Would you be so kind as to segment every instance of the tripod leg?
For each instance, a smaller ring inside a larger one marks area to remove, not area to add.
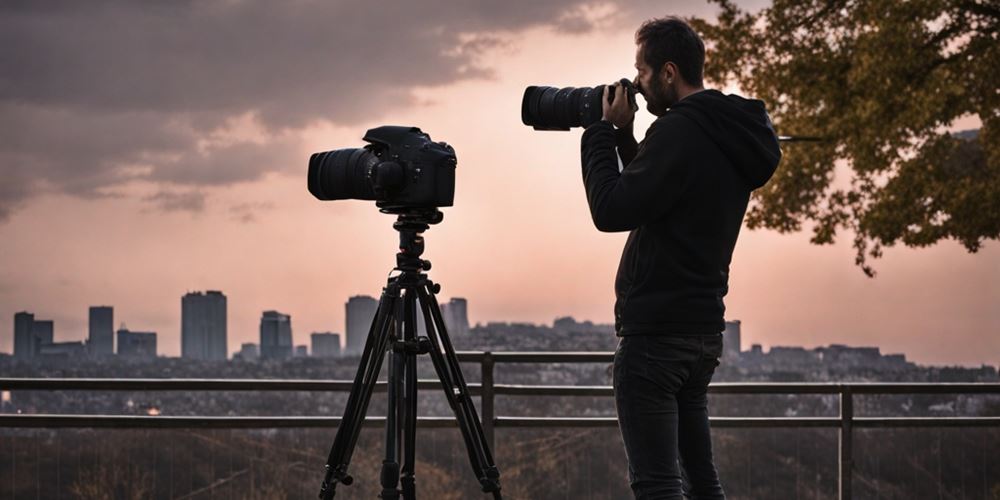
[[[472,399],[461,372],[457,357],[448,337],[444,322],[434,295],[425,285],[418,288],[418,298],[425,318],[428,336],[431,344],[430,353],[437,373],[442,383],[447,400],[455,413],[465,442],[471,465],[484,491],[493,493],[494,499],[500,499],[499,470],[495,465]]]
[[[399,498],[398,486],[400,475],[399,455],[402,443],[400,422],[402,418],[400,401],[402,384],[401,376],[404,368],[405,355],[394,347],[390,353],[390,361],[387,385],[388,398],[386,418],[385,437],[386,442],[385,455],[380,476],[380,482],[382,489],[379,498],[386,500],[395,500]],[[393,316],[394,328],[397,335],[404,331],[405,296],[396,301]],[[397,342],[399,338],[393,338],[393,343]]]
[[[344,416],[339,427],[327,461],[325,477],[321,486],[320,499],[329,500],[334,497],[336,483],[350,484],[353,480],[347,471],[349,464],[381,366],[387,348],[392,326],[391,315],[398,301],[398,289],[389,285],[383,292],[373,320],[345,410]]]
[[[404,433],[403,438],[403,460],[400,478],[403,500],[415,500],[415,464],[417,409],[417,353],[412,349],[407,349],[405,353],[403,402],[402,406],[403,414],[401,427]],[[403,331],[404,340],[408,343],[415,343],[417,328],[417,293],[414,287],[406,288],[404,299],[405,326]]]

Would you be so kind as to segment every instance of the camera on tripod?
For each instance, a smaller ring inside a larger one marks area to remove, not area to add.
[[[311,156],[308,169],[308,189],[319,200],[351,199],[374,200],[382,212],[398,215],[393,227],[400,234],[395,268],[382,292],[365,344],[343,416],[328,458],[319,496],[323,500],[333,500],[338,484],[350,485],[353,480],[348,468],[386,353],[389,358],[387,381],[386,448],[380,476],[381,492],[379,497],[384,500],[415,500],[416,493],[417,362],[416,355],[430,355],[448,403],[454,413],[469,455],[470,464],[483,492],[491,493],[495,500],[501,500],[500,475],[490,450],[492,435],[485,432],[447,332],[443,317],[435,296],[441,286],[429,279],[430,262],[422,258],[424,240],[421,233],[443,220],[438,208],[453,205],[457,159],[453,148],[445,143],[434,141],[417,127],[385,126],[369,129],[363,139],[370,144],[362,148],[341,149],[316,153]],[[423,319],[426,335],[418,335],[418,316]]]
[[[391,214],[414,209],[430,209],[453,205],[457,161],[453,147],[443,142],[433,142],[429,136],[416,127],[394,126],[383,126],[368,130],[363,139],[370,144],[362,148],[348,148],[315,153],[310,158],[308,172],[308,186],[310,193],[320,200],[335,200],[346,199],[375,200],[378,207]]]

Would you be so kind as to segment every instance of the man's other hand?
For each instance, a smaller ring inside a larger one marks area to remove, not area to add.
[[[610,122],[619,128],[624,128],[630,126],[634,118],[635,111],[630,104],[625,87],[617,82],[612,85],[604,87],[602,102],[603,114],[601,118]],[[609,92],[614,92],[614,98],[612,102],[608,104],[608,98]]]

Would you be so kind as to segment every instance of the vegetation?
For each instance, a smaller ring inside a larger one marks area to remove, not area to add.
[[[1000,5],[980,0],[918,0],[903,2],[888,0],[777,0],[757,13],[745,12],[728,0],[715,0],[723,9],[714,23],[695,18],[692,23],[705,39],[708,50],[706,78],[715,85],[736,84],[745,92],[766,101],[779,134],[821,137],[821,142],[786,143],[782,163],[771,182],[757,192],[747,220],[749,227],[791,232],[811,228],[813,244],[831,244],[843,230],[853,234],[857,263],[868,276],[875,275],[869,259],[881,257],[883,248],[900,242],[911,247],[924,247],[945,239],[955,239],[971,252],[977,252],[986,240],[1000,237],[1000,12]],[[975,117],[982,128],[965,134],[949,134],[956,121]]]

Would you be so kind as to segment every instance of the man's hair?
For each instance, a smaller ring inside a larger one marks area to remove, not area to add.
[[[672,62],[677,66],[682,77],[688,84],[700,87],[703,83],[703,69],[705,58],[704,42],[686,21],[673,16],[663,18],[646,20],[635,34],[636,43],[642,46],[642,57],[657,75],[666,62]]]

